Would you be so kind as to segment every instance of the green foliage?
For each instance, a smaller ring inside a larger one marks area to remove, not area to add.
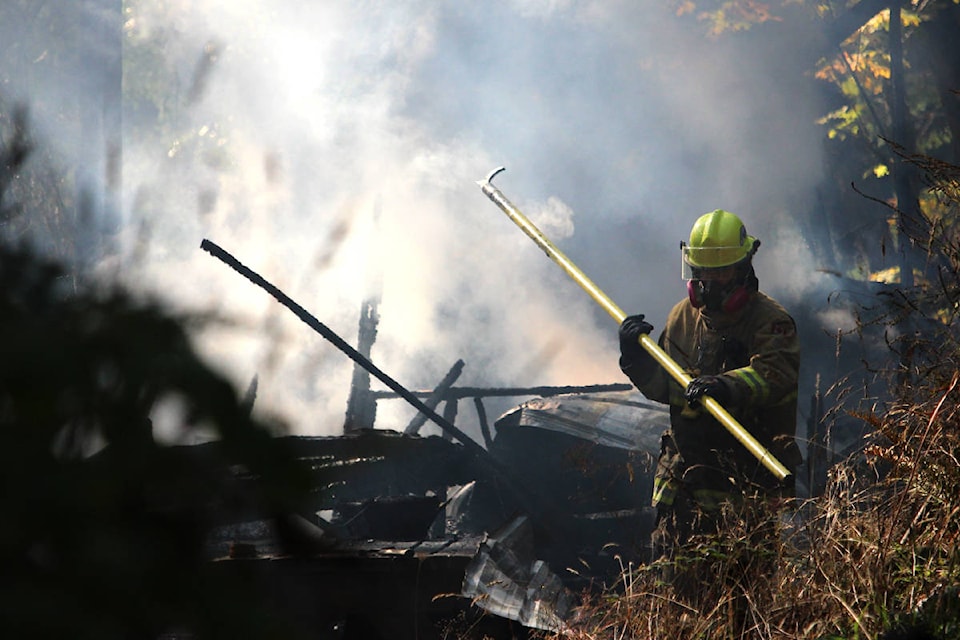
[[[889,11],[883,11],[864,24],[840,45],[837,53],[820,61],[814,76],[836,86],[844,103],[821,118],[820,123],[826,126],[828,138],[845,140],[854,139],[880,153],[891,154],[885,147],[882,137],[888,137],[892,126],[888,95],[891,89],[891,63],[889,47]],[[909,57],[905,62],[908,72],[908,108],[914,122],[923,123],[934,117],[943,108],[936,89],[937,85],[924,64],[912,64]],[[934,126],[920,128],[916,151],[928,152],[941,147],[951,134],[941,120]],[[908,44],[924,20],[932,19],[912,11],[904,11],[902,15],[904,39]]]
[[[785,6],[792,3],[788,0],[778,0],[771,2],[759,2],[755,0],[717,0],[694,2],[690,0],[670,0],[678,16],[692,15],[707,26],[707,32],[714,37],[726,33],[746,31],[758,25],[771,21],[781,21]]]

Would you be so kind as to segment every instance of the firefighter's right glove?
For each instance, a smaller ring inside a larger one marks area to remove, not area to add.
[[[690,405],[696,405],[702,396],[707,395],[711,397],[724,406],[728,405],[733,398],[734,393],[732,387],[732,381],[725,376],[721,375],[715,376],[709,375],[695,378],[688,384],[683,395]]]
[[[620,357],[619,366],[625,373],[629,370],[646,372],[655,366],[655,362],[646,350],[639,344],[641,334],[650,334],[654,328],[650,323],[646,322],[643,313],[626,317],[619,327]]]

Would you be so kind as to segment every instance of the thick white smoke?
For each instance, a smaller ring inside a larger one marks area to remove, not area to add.
[[[265,0],[197,0],[190,2],[137,3],[126,24],[127,39],[157,48],[171,71],[162,90],[194,98],[165,120],[166,129],[125,137],[121,277],[138,288],[157,291],[179,309],[216,309],[236,324],[200,335],[202,348],[242,387],[259,375],[258,408],[282,414],[296,433],[327,434],[341,430],[353,363],[249,282],[198,248],[207,237],[272,282],[348,341],[355,344],[361,301],[382,290],[380,333],[371,355],[377,365],[411,389],[433,388],[458,358],[466,362],[460,386],[568,385],[625,382],[617,367],[616,325],[481,193],[475,182],[505,164],[497,185],[627,312],[645,312],[659,329],[670,306],[683,294],[677,246],[699,214],[719,207],[737,211],[763,241],[761,284],[774,294],[796,284],[808,267],[792,219],[818,178],[819,152],[812,126],[817,111],[764,57],[704,38],[694,24],[678,22],[660,3],[518,0],[489,3],[435,2],[272,2]],[[380,402],[378,427],[401,429],[413,414],[401,401]],[[472,407],[462,406],[460,419],[471,433]],[[491,417],[520,398],[491,403]]]

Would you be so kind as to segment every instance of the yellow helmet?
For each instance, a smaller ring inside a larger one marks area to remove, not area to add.
[[[759,240],[747,234],[745,226],[738,216],[722,209],[718,209],[701,216],[694,224],[690,233],[689,244],[681,243],[685,273],[688,268],[699,269],[713,269],[727,267],[751,258],[759,245]]]

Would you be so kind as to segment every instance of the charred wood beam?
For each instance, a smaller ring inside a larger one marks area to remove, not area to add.
[[[451,368],[434,390],[430,394],[424,404],[430,408],[435,410],[443,398],[447,396],[447,391],[460,376],[464,366],[464,361],[460,358]],[[411,421],[405,429],[404,433],[409,435],[418,433],[420,429],[426,421],[427,417],[424,413],[418,413]],[[375,401],[375,397],[370,396],[371,401]]]
[[[373,429],[376,415],[376,401],[369,396],[370,386],[369,373],[360,365],[355,362],[344,425],[344,432],[351,432],[363,429]],[[376,338],[379,319],[377,297],[363,301],[358,330],[358,350],[364,357],[369,358]]]
[[[424,413],[441,429],[460,442],[468,452],[478,459],[477,468],[495,483],[499,482],[529,513],[542,521],[551,533],[561,539],[572,535],[569,524],[560,518],[550,500],[518,480],[512,470],[504,465],[481,446],[444,418],[428,407],[412,393],[380,369],[283,292],[213,242],[205,239],[201,242],[201,248],[226,264],[268,293],[297,316],[302,321],[340,349],[343,353],[362,366],[415,408]]]
[[[451,424],[394,379],[381,370],[372,362],[314,316],[275,286],[243,264],[225,250],[209,240],[205,239],[201,243],[201,248],[220,260],[264,290],[292,312],[302,321],[334,345],[355,362],[359,364],[414,407],[423,413],[442,429],[462,443],[466,448],[487,457],[486,450],[455,426]]]
[[[614,384],[577,386],[549,386],[527,387],[486,388],[478,387],[449,387],[443,397],[453,399],[492,397],[521,396],[534,396],[549,397],[555,395],[574,393],[590,393],[628,391],[634,389],[631,384]],[[393,391],[376,390],[369,393],[375,399],[394,399],[402,396]],[[410,393],[418,397],[430,397],[435,391],[411,391]]]
[[[474,401],[482,434],[486,448],[489,450],[493,443],[490,427],[488,422],[485,408],[481,397],[474,397]]]
[[[455,399],[448,399],[445,400],[443,416],[447,421],[454,423],[458,412],[458,401]],[[443,434],[443,437],[449,437],[448,434]]]
[[[360,364],[354,363],[352,379],[343,432],[349,433],[364,429],[373,429],[376,418],[376,401],[370,397],[370,375]],[[375,277],[368,283],[369,295],[362,303],[358,327],[357,350],[365,357],[369,359],[376,339],[380,319],[378,309],[381,300],[382,284],[381,264],[375,258],[372,262]],[[375,202],[373,213],[373,223],[376,234],[380,233],[381,200],[379,195]]]

